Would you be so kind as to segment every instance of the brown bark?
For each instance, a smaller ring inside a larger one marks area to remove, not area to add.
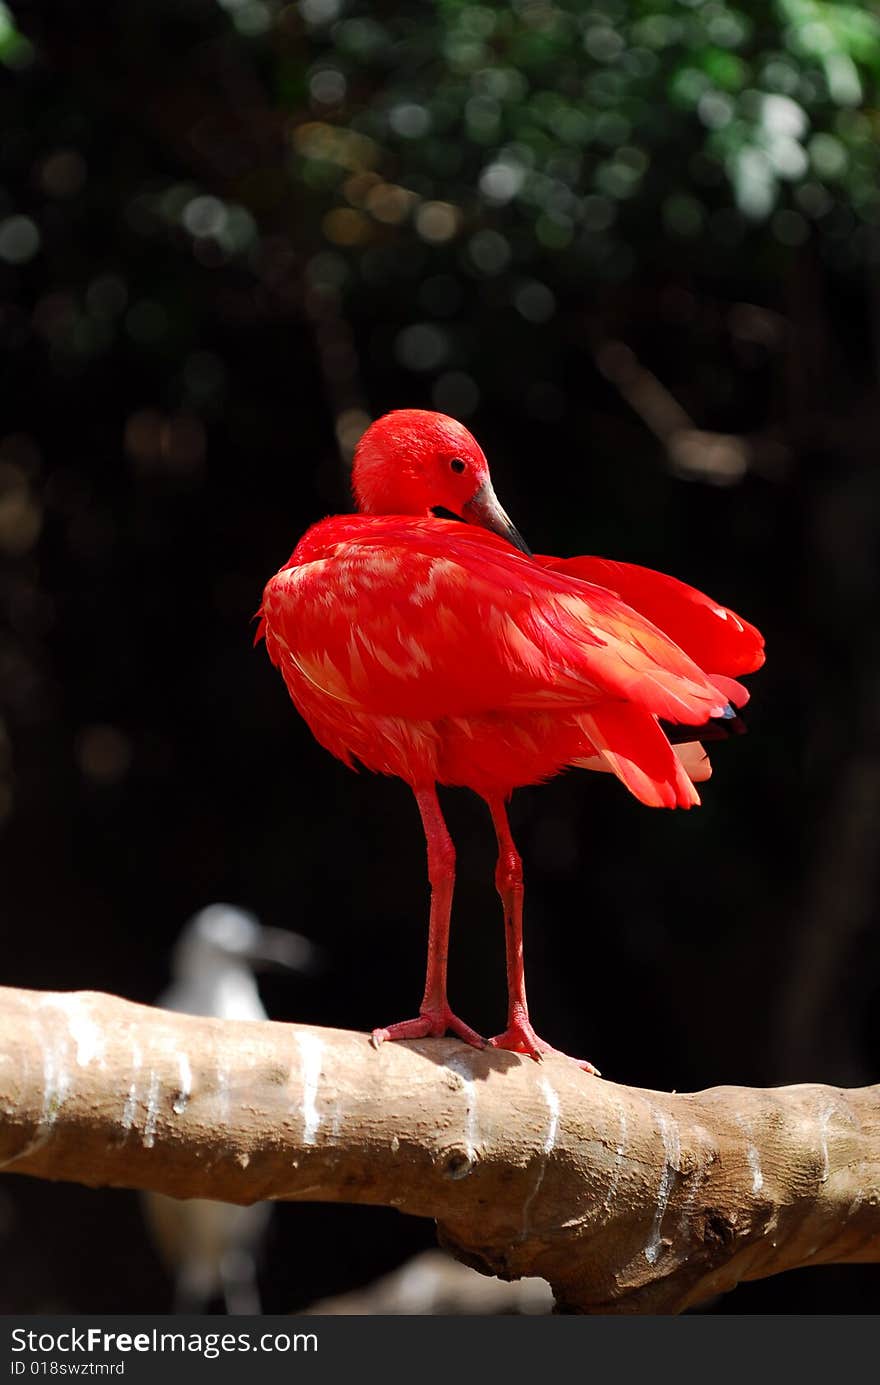
[[[626,1088],[589,1076],[561,1057],[537,1063],[514,1054],[474,1050],[445,1038],[372,1048],[363,1034],[270,1023],[224,1022],[161,1011],[94,993],[55,994],[0,989],[0,1166],[8,1172],[247,1203],[263,1199],[380,1203],[438,1220],[441,1240],[466,1262],[506,1278],[537,1274],[550,1281],[562,1309],[579,1312],[677,1312],[744,1280],[814,1263],[880,1261],[880,1086],[847,1091],[810,1084],[767,1091],[722,1087],[697,1094],[665,1094]]]

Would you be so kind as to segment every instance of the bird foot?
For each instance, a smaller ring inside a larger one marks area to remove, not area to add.
[[[488,1039],[488,1046],[498,1049],[526,1054],[540,1062],[546,1055],[561,1056],[575,1063],[586,1072],[593,1075],[600,1076],[599,1070],[588,1061],[574,1058],[549,1045],[538,1037],[528,1021],[518,1021],[508,1027],[504,1034]]]
[[[418,1018],[396,1023],[384,1028],[377,1028],[372,1031],[370,1042],[376,1050],[383,1042],[430,1037],[438,1037],[450,1032],[476,1048],[485,1048],[487,1041],[456,1016],[447,1006],[443,1008],[423,1010]]]

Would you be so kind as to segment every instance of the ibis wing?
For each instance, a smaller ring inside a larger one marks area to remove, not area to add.
[[[299,675],[333,700],[379,714],[432,719],[514,709],[588,708],[608,699],[631,702],[655,717],[697,725],[719,711],[725,699],[688,654],[613,591],[542,567],[487,532],[459,524],[403,518],[382,520],[351,517],[343,525],[325,520],[327,543],[313,538],[266,587],[262,612],[269,655],[291,675]]]
[[[737,676],[757,670],[764,662],[764,639],[756,628],[700,591],[668,575],[637,565],[589,556],[564,559],[540,556],[536,560],[547,568],[609,589],[662,630],[703,669],[719,675]]]

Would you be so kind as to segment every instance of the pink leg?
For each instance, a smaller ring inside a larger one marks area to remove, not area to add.
[[[376,1048],[386,1040],[409,1039],[443,1035],[448,1030],[475,1047],[485,1047],[486,1041],[451,1012],[447,997],[447,964],[450,922],[455,870],[455,849],[442,815],[435,788],[415,791],[427,842],[428,869],[431,891],[427,965],[425,989],[418,1018],[373,1030],[371,1041]]]
[[[538,1061],[546,1054],[560,1053],[536,1035],[529,1018],[525,987],[523,952],[522,914],[524,896],[522,862],[511,835],[504,799],[487,800],[495,828],[499,851],[495,880],[504,910],[508,992],[508,1023],[504,1033],[488,1040],[491,1047],[528,1054]],[[598,1075],[598,1070],[587,1061],[574,1059],[587,1072]]]

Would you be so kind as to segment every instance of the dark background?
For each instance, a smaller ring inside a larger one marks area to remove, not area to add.
[[[601,553],[667,569],[742,612],[766,633],[769,662],[753,680],[748,737],[718,748],[699,812],[648,812],[607,777],[572,774],[516,795],[510,816],[525,860],[529,993],[538,1032],[622,1082],[678,1091],[719,1084],[868,1083],[880,1070],[877,893],[880,728],[878,668],[878,203],[876,194],[878,30],[874,5],[825,6],[836,66],[774,5],[606,4],[599,17],[580,3],[404,7],[179,0],[83,5],[18,3],[0,24],[4,93],[0,211],[0,334],[4,375],[0,455],[3,983],[25,987],[98,989],[150,1002],[166,984],[168,948],[190,914],[225,899],[321,942],[328,965],[315,980],[268,979],[262,990],[273,1018],[364,1029],[413,1013],[421,992],[427,896],[419,816],[403,784],[348,772],[314,744],[252,632],[262,588],[311,521],[348,506],[347,457],[365,421],[394,406],[441,407],[466,419],[487,451],[501,500],[536,551]],[[140,1220],[137,1196],[9,1178],[0,1188],[0,1307],[5,1311],[162,1311],[171,1293]],[[366,1282],[433,1240],[432,1226],[387,1210],[279,1205],[268,1240],[262,1285],[266,1311],[282,1311]],[[450,989],[458,1013],[487,1033],[503,1027],[503,944],[490,825],[478,800],[450,791],[442,797],[460,854]],[[807,1270],[737,1289],[716,1312],[875,1312],[876,1267]]]

